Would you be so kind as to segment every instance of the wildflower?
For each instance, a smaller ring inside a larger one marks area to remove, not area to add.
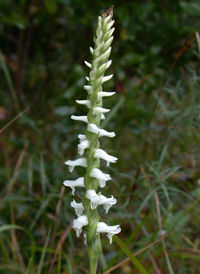
[[[90,173],[90,177],[93,178],[95,178],[99,180],[99,185],[101,188],[105,187],[106,183],[106,181],[111,180],[111,178],[109,174],[107,174],[103,173],[100,169],[94,168],[93,168]]]
[[[75,212],[77,216],[81,216],[84,210],[84,208],[82,202],[80,203],[76,203],[76,202],[74,199],[71,203],[71,208],[72,206],[75,210]]]
[[[97,232],[102,233],[107,233],[107,237],[108,237],[111,245],[112,242],[112,236],[116,234],[120,233],[121,229],[119,225],[109,226],[106,224],[102,222],[99,222],[97,226]]]
[[[81,177],[75,180],[65,180],[63,183],[64,185],[69,187],[72,189],[72,193],[74,196],[75,188],[76,187],[85,187],[84,181],[84,177]]]
[[[98,206],[103,206],[106,212],[118,201],[112,196],[108,198],[98,192],[98,187],[102,188],[106,186],[106,182],[112,179],[110,175],[103,173],[100,169],[100,159],[105,160],[108,166],[118,160],[117,157],[110,155],[100,148],[99,138],[105,136],[111,138],[115,136],[115,132],[109,132],[100,128],[100,124],[101,120],[105,119],[105,115],[111,110],[102,107],[103,98],[110,97],[116,93],[112,92],[103,91],[102,85],[113,77],[113,74],[106,76],[105,73],[110,66],[112,62],[109,58],[111,51],[111,44],[113,40],[113,36],[114,28],[113,29],[114,20],[112,20],[112,6],[108,11],[98,18],[98,24],[94,41],[95,43],[94,48],[90,47],[90,51],[92,55],[92,62],[84,61],[86,65],[90,70],[89,75],[86,79],[88,82],[84,87],[87,93],[87,100],[75,100],[79,104],[88,107],[88,114],[80,116],[72,115],[70,119],[87,123],[85,134],[79,134],[78,154],[87,156],[73,161],[71,159],[64,163],[69,166],[69,171],[72,172],[75,166],[86,167],[86,175],[75,180],[68,180],[64,181],[64,185],[71,187],[73,196],[76,187],[85,187],[85,192],[82,203],[77,203],[74,199],[71,203],[72,208],[73,207],[78,218],[74,220],[73,225],[77,236],[79,237],[83,229],[84,242],[87,246],[90,263],[90,274],[96,274],[96,267],[102,248],[101,246],[100,233],[106,233],[111,243],[113,234],[118,234],[121,230],[119,225],[113,226],[109,226],[99,221]],[[86,229],[82,227],[87,226]]]
[[[78,166],[87,167],[87,159],[85,158],[80,158],[78,159],[73,161],[71,160],[66,161],[65,164],[69,166],[69,171],[72,172],[73,172],[74,167]]]
[[[106,153],[104,150],[100,149],[96,149],[95,154],[94,152],[94,157],[103,159],[104,160],[107,162],[107,166],[111,165],[110,164],[110,163],[114,163],[118,160],[117,158]]]
[[[85,226],[89,225],[88,224],[88,221],[87,216],[83,215],[80,216],[76,219],[73,221],[73,226],[71,226],[75,229],[77,237],[79,237],[82,231],[82,227]]]

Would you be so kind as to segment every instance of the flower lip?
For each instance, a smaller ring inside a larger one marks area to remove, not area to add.
[[[97,124],[89,123],[87,129],[88,131],[93,133],[98,134],[99,132],[99,137],[105,136],[108,137],[112,138],[115,137],[115,133],[113,132],[109,132],[103,129],[98,128],[96,125]]]
[[[77,103],[83,105],[85,105],[89,108],[91,108],[91,104],[90,100],[76,100]]]
[[[72,227],[76,230],[76,234],[78,238],[79,237],[82,231],[82,227],[88,225],[88,221],[87,216],[83,215],[80,216],[76,219],[73,221],[73,225]]]
[[[111,245],[112,242],[112,236],[121,232],[121,229],[119,225],[109,226],[106,224],[102,222],[99,222],[97,226],[97,232],[100,233],[107,233],[107,237],[108,237]]]
[[[85,187],[84,181],[84,177],[81,177],[75,180],[65,180],[63,183],[64,185],[69,187],[72,189],[72,193],[74,196],[75,188],[76,187]]]
[[[101,188],[105,186],[106,185],[106,181],[111,180],[111,178],[109,174],[107,174],[103,173],[100,169],[94,168],[93,168],[90,173],[90,177],[93,178],[95,178],[99,180],[99,185]]]
[[[88,119],[87,116],[78,116],[72,115],[71,118],[73,120],[82,121],[86,123],[88,123]]]
[[[79,166],[83,167],[87,167],[87,159],[85,158],[78,158],[80,159],[72,160],[68,160],[64,163],[69,166],[69,170],[71,173],[74,169],[74,167]]]
[[[81,216],[84,210],[84,208],[82,202],[80,203],[76,203],[76,202],[74,199],[71,203],[71,208],[72,206],[75,210],[75,212],[77,216]]]
[[[100,195],[99,198],[99,205],[103,205],[107,215],[109,209],[118,202],[117,201],[112,195],[110,198],[105,197],[104,195]]]
[[[115,163],[118,159],[119,158],[110,155],[105,152],[104,150],[100,149],[96,149],[94,155],[95,158],[100,158],[106,161],[107,162],[107,166],[111,165],[109,164],[111,163]]]
[[[80,140],[80,143],[78,145],[78,153],[81,155],[83,155],[85,150],[86,149],[90,147],[90,142],[86,139],[84,140]]]
[[[94,107],[93,111],[93,115],[95,115],[101,113],[106,113],[110,111],[110,109],[108,109],[100,107]]]
[[[85,197],[90,200],[90,203],[91,209],[95,209],[99,203],[100,196],[94,191],[96,190],[91,189],[87,191]]]

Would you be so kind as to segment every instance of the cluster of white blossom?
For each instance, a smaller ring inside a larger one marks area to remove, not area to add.
[[[87,124],[86,132],[98,139],[99,137],[106,136],[112,138],[115,136],[115,132],[108,132],[105,130],[100,128],[97,122],[96,122],[99,116],[99,121],[105,118],[104,114],[108,113],[111,110],[102,107],[102,98],[105,97],[111,96],[116,92],[107,92],[102,90],[102,84],[111,79],[113,75],[104,76],[105,71],[111,65],[112,61],[108,60],[111,50],[111,45],[113,38],[114,27],[112,28],[114,22],[111,15],[106,16],[100,16],[98,19],[98,27],[96,33],[95,47],[90,49],[90,51],[93,56],[93,60],[92,65],[85,60],[85,64],[91,69],[89,76],[85,78],[90,83],[84,87],[88,94],[87,100],[76,100],[77,104],[85,105],[88,109],[91,115],[79,116],[71,115],[72,120],[82,121]],[[93,150],[93,159],[101,159],[107,162],[107,166],[117,161],[116,157],[110,155],[106,152],[98,147],[96,148],[92,148],[90,137],[81,134],[78,135],[79,141],[78,148],[78,152],[81,157],[79,159],[66,161],[65,164],[69,166],[69,171],[72,172],[76,166],[80,166],[86,168],[88,173],[90,170],[89,177],[98,180],[100,189],[101,188],[105,187],[107,181],[111,180],[110,175],[102,172],[99,168],[95,167],[89,166],[87,157],[82,156],[89,150]],[[74,196],[76,187],[81,187],[86,189],[85,194],[85,198],[89,200],[91,210],[95,210],[98,206],[103,205],[106,213],[118,201],[112,196],[108,198],[101,194],[96,192],[97,190],[90,188],[89,190],[84,177],[81,177],[75,180],[68,180],[64,181],[64,185],[70,187]],[[90,222],[82,202],[78,204],[74,199],[70,204],[73,207],[78,218],[74,220],[73,227],[76,231],[77,236],[79,237],[82,231],[83,226],[87,226]],[[119,233],[121,229],[119,225],[109,226],[102,222],[98,222],[96,230],[97,233],[106,233],[111,243],[112,241],[112,236]]]

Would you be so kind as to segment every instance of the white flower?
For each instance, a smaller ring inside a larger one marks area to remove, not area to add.
[[[89,85],[84,85],[84,89],[89,93],[87,94],[92,94],[93,92],[93,87]]]
[[[72,115],[71,118],[73,120],[82,121],[86,123],[88,123],[88,119],[87,116],[78,116]]]
[[[86,216],[84,215],[79,216],[77,219],[76,218],[73,222],[73,226],[72,227],[76,230],[76,234],[78,238],[79,237],[82,231],[82,227],[88,225],[88,220]]]
[[[93,112],[92,114],[95,115],[101,113],[106,113],[110,111],[110,109],[106,109],[101,107],[94,107]]]
[[[71,208],[72,206],[75,210],[75,212],[77,216],[81,216],[84,210],[84,208],[82,202],[80,203],[76,203],[76,202],[74,199],[71,203]]]
[[[97,134],[99,133],[99,129],[98,128],[95,124],[91,123],[89,123],[87,127],[87,130],[90,132]]]
[[[94,191],[96,190],[91,189],[87,191],[85,197],[90,200],[90,205],[91,209],[97,209],[95,208],[99,205],[103,205],[107,215],[108,211],[112,206],[113,205],[117,203],[117,200],[112,196],[109,198],[108,198],[103,195],[99,195]]]
[[[108,211],[112,206],[113,205],[117,203],[117,200],[112,196],[109,198],[105,197],[104,195],[100,195],[99,198],[99,205],[103,205],[107,215]]]
[[[87,140],[87,137],[85,135],[81,134],[79,134],[78,137],[80,140]]]
[[[84,140],[80,140],[80,143],[78,145],[78,152],[81,156],[82,154],[83,156],[85,149],[89,148],[90,144],[90,142],[86,139]]]
[[[86,65],[87,66],[90,68],[91,68],[91,64],[89,62],[85,61],[84,62]]]
[[[91,108],[91,104],[90,100],[76,100],[77,103],[83,105],[85,105],[89,108]]]
[[[99,99],[103,97],[107,97],[111,96],[115,94],[115,92],[109,92],[103,91],[99,91],[98,94],[98,99]]]
[[[90,203],[91,209],[95,209],[97,206],[98,205],[100,196],[94,191],[96,190],[91,189],[87,191],[85,197],[90,200]]]
[[[90,48],[90,51],[93,56],[94,49],[91,47]]]
[[[105,136],[108,137],[112,138],[115,137],[116,134],[113,132],[109,132],[103,129],[99,129],[99,137]]]
[[[72,189],[72,193],[74,196],[75,188],[75,187],[79,186],[80,187],[85,187],[84,182],[84,177],[81,177],[75,180],[65,180],[63,183],[64,185],[69,187]]]
[[[103,159],[104,160],[107,162],[107,166],[111,165],[110,164],[110,163],[114,163],[119,159],[106,153],[104,150],[100,149],[96,149],[94,155],[94,157]]]
[[[69,171],[71,172],[73,171],[75,166],[78,166],[87,167],[87,159],[85,158],[81,158],[77,159],[72,161],[73,160],[68,160],[64,163],[69,166]]]
[[[113,73],[112,75],[106,76],[105,75],[102,79],[102,84],[105,82],[110,80],[113,76]]]
[[[98,128],[95,124],[91,123],[89,123],[87,129],[88,131],[93,133],[98,134],[99,132],[99,137],[106,136],[112,138],[116,135],[115,134],[114,132],[109,132],[103,129]]]
[[[106,182],[106,181],[111,180],[111,178],[109,174],[107,174],[103,173],[100,169],[95,168],[94,167],[90,173],[90,177],[93,178],[95,178],[99,180],[99,185],[101,188],[105,186]]]
[[[121,232],[121,229],[119,225],[112,226],[108,226],[108,225],[102,222],[99,222],[97,226],[97,232],[100,233],[107,233],[107,237],[108,237],[111,245],[112,242],[112,236]]]
[[[106,69],[108,69],[110,66],[112,62],[112,60],[109,60],[107,63]]]

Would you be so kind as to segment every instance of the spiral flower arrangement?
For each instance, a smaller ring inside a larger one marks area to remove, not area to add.
[[[106,184],[111,178],[109,174],[103,173],[100,169],[100,159],[107,161],[107,166],[118,161],[116,157],[110,155],[100,148],[99,138],[105,136],[111,138],[115,136],[115,132],[108,132],[100,127],[100,121],[106,117],[103,115],[111,110],[102,107],[104,97],[112,96],[115,92],[111,92],[103,91],[102,84],[111,79],[113,75],[103,76],[113,61],[108,60],[111,52],[111,45],[113,38],[114,27],[112,27],[114,23],[112,19],[113,13],[113,6],[98,18],[98,24],[94,41],[94,48],[89,47],[92,55],[92,63],[85,61],[85,63],[90,69],[89,77],[86,77],[88,84],[84,86],[88,96],[86,100],[76,100],[77,104],[85,105],[88,109],[88,114],[84,116],[78,116],[72,115],[71,119],[87,123],[85,135],[78,135],[79,141],[78,148],[78,152],[81,157],[79,159],[66,161],[65,164],[69,166],[69,170],[71,173],[76,166],[80,166],[86,168],[85,176],[74,180],[68,180],[64,181],[64,185],[71,188],[73,196],[77,187],[81,187],[85,189],[85,194],[82,198],[82,202],[78,203],[74,200],[70,203],[74,209],[77,216],[73,223],[73,227],[78,237],[84,231],[85,242],[87,246],[90,263],[90,274],[95,274],[98,260],[102,250],[100,237],[100,233],[106,233],[111,244],[112,242],[112,236],[119,233],[121,229],[119,225],[109,226],[103,222],[99,221],[99,217],[97,208],[102,205],[106,213],[118,201],[112,196],[107,198],[98,191],[98,188],[104,188]]]

